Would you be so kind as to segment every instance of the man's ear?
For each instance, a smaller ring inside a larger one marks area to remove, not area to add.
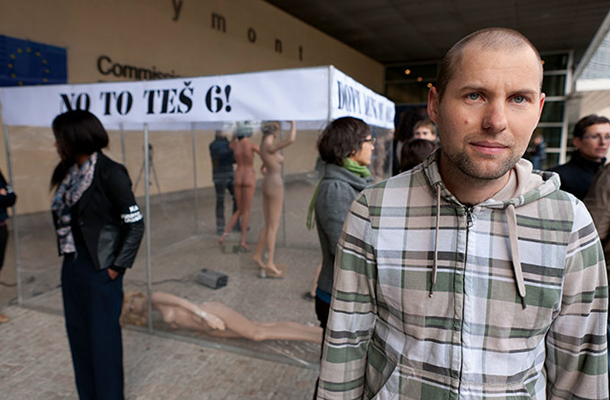
[[[436,124],[438,125],[438,117],[439,99],[438,90],[434,86],[429,89],[428,97],[427,110],[429,118]]]
[[[541,93],[540,99],[539,110],[539,114],[538,119],[540,119],[542,113],[546,98],[546,94],[545,93]]]

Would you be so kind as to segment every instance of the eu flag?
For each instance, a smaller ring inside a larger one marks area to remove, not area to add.
[[[49,84],[62,84],[67,83],[67,54],[66,49],[55,46],[0,35],[0,86],[15,86]]]

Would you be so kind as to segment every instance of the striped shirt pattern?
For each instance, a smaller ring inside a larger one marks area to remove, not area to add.
[[[583,204],[570,195],[559,190],[559,180],[556,174],[542,173],[544,182],[536,189],[504,202],[491,199],[472,207],[463,206],[442,184],[435,157],[430,157],[423,165],[366,189],[356,198],[348,214],[338,246],[332,301],[322,360],[318,399],[608,399],[606,326],[608,298],[607,281],[602,249],[591,219]],[[518,291],[512,264],[506,210],[509,203],[515,206],[518,245],[526,291],[523,303]],[[436,187],[441,191],[438,249],[438,274],[434,295],[430,296],[437,210]]]

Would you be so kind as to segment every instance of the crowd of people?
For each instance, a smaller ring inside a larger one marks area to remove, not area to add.
[[[460,39],[445,55],[425,110],[411,110],[402,116],[394,141],[395,175],[375,184],[371,175],[371,156],[376,143],[370,127],[360,119],[348,116],[331,121],[320,134],[316,147],[324,167],[308,211],[308,222],[316,227],[322,256],[313,297],[319,328],[288,321],[256,322],[219,302],[196,304],[171,293],[153,293],[149,301],[170,326],[228,338],[302,340],[321,344],[321,368],[314,399],[400,398],[405,399],[494,398],[608,398],[608,275],[610,255],[610,165],[605,165],[610,139],[610,119],[592,114],[579,120],[573,131],[574,151],[569,162],[544,172],[546,147],[542,134],[535,132],[546,99],[542,89],[543,65],[537,49],[519,31],[490,27]],[[92,113],[75,110],[57,116],[52,126],[60,161],[51,176],[52,206],[59,254],[64,257],[61,276],[65,321],[80,399],[123,399],[121,324],[144,325],[148,319],[147,297],[140,293],[123,294],[123,275],[133,265],[143,234],[143,223],[126,168],[103,154],[109,140],[104,127]],[[281,150],[296,141],[296,125],[293,121],[286,139],[278,140],[281,124],[272,120],[263,124],[261,145],[250,142],[254,127],[240,122],[233,135],[219,130],[210,146],[216,195],[216,229],[221,246],[235,227],[241,232],[240,249],[248,252],[246,237],[256,181],[254,157],[261,157],[264,222],[253,257],[263,278],[285,278],[286,268],[275,263],[275,243],[284,197]],[[0,173],[0,269],[6,243],[6,208],[14,204],[16,196]],[[234,199],[233,214],[225,224],[224,199],[227,189]]]

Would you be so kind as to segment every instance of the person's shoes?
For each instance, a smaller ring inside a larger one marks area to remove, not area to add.
[[[264,279],[284,279],[285,275],[286,275],[286,271],[280,269],[280,272],[278,273],[266,268],[261,268],[259,272],[259,273],[258,277]]]
[[[239,254],[240,253],[249,253],[250,251],[249,247],[245,245],[236,245],[238,246],[234,246],[234,252]]]
[[[0,323],[5,323],[11,320],[10,319],[8,316],[7,316],[3,314],[0,314]]]
[[[306,291],[302,296],[303,299],[310,302],[314,300],[315,298],[316,297],[312,295],[310,291]]]

